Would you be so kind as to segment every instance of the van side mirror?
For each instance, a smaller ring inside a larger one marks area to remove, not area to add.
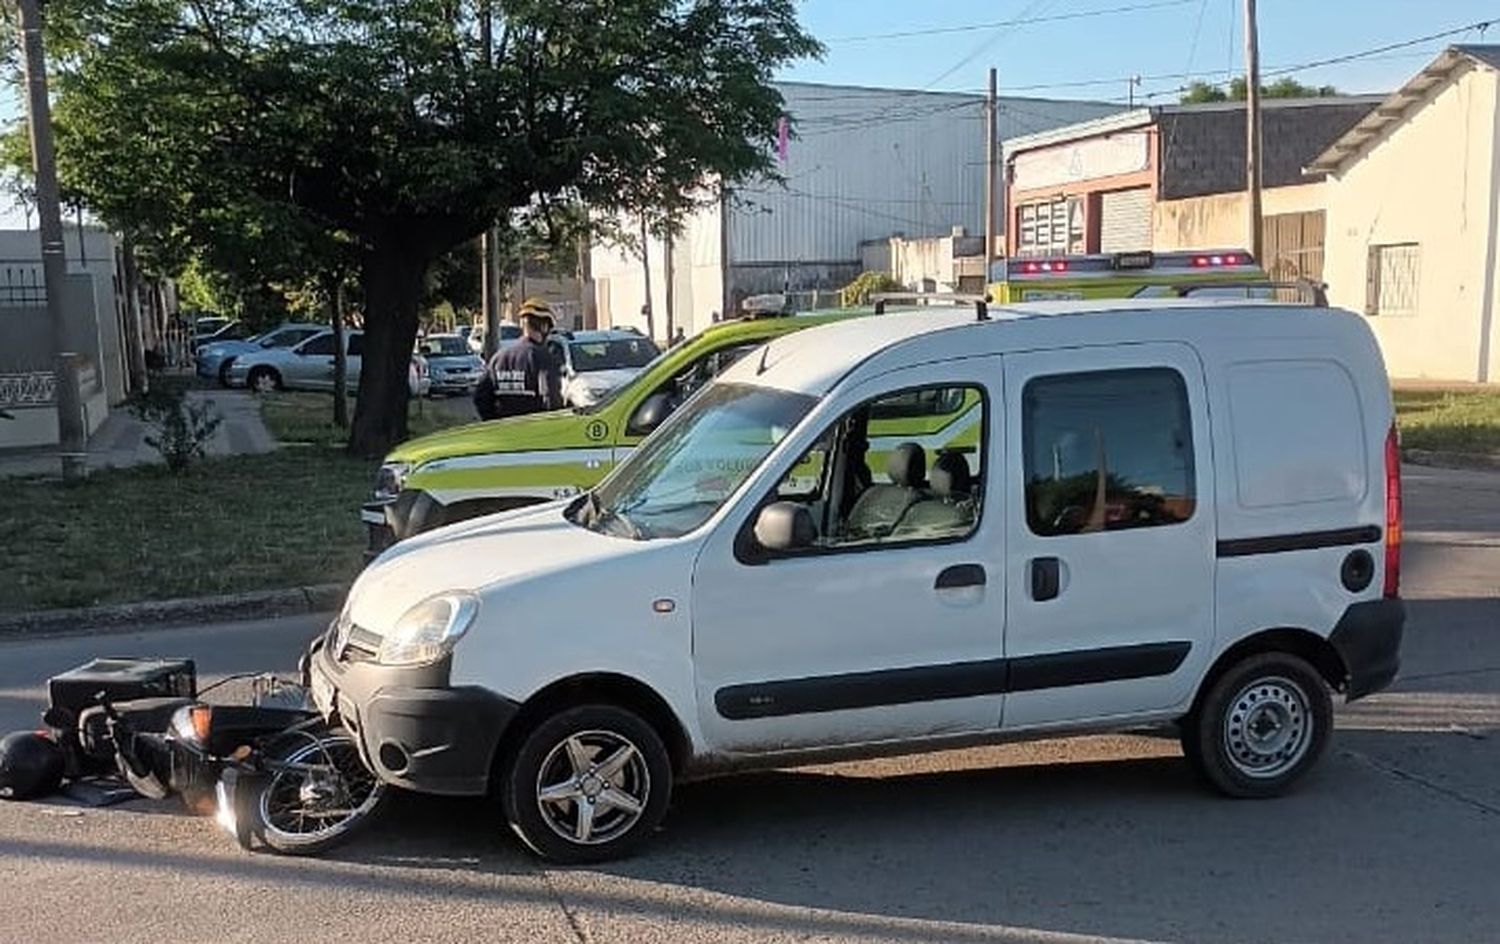
[[[665,421],[672,411],[673,407],[670,395],[665,392],[656,392],[647,397],[637,409],[627,425],[626,432],[631,435],[647,435],[652,432]]]
[[[764,506],[758,515],[753,531],[756,541],[767,551],[784,552],[812,546],[816,539],[816,529],[810,510],[804,505],[793,502],[780,501]]]

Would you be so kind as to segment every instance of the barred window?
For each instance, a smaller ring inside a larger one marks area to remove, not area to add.
[[[1372,245],[1368,252],[1366,314],[1372,316],[1411,316],[1417,313],[1421,261],[1419,243]]]

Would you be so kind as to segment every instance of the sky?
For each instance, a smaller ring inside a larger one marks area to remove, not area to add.
[[[822,60],[797,62],[778,75],[785,80],[915,89],[983,91],[989,67],[998,68],[1000,94],[1126,102],[1157,104],[1175,101],[1188,72],[1219,83],[1243,70],[1242,0],[891,0],[800,0],[803,26],[827,46]],[[1393,91],[1451,42],[1500,42],[1500,0],[1258,0],[1261,65],[1268,79],[1281,69],[1306,84],[1331,85],[1346,93]],[[21,227],[24,217],[0,198],[0,228]],[[1498,22],[1487,34],[1461,28],[1492,18]],[[0,101],[0,118],[16,115],[15,101]],[[1288,68],[1337,58],[1349,60],[1311,68]],[[1422,40],[1452,30],[1454,35]],[[1133,89],[1130,76],[1142,77]]]
[[[799,3],[803,25],[828,48],[821,62],[802,62],[782,72],[785,79],[826,83],[941,90],[983,91],[989,67],[998,69],[1000,94],[1126,101],[1131,90],[1128,76],[1143,76],[1135,101],[1174,102],[1184,78],[1151,78],[1201,72],[1214,82],[1243,69],[1243,0],[928,0],[803,0]],[[1500,2],[1472,0],[1258,0],[1260,55],[1264,71],[1360,53],[1496,18],[1486,40],[1500,44]],[[1386,92],[1400,86],[1448,43],[1486,41],[1477,30],[1340,63],[1293,72],[1300,81],[1350,92]],[[1032,21],[903,37],[888,37],[893,33],[968,27],[1008,21]]]

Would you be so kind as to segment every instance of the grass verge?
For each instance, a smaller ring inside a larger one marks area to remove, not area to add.
[[[1394,395],[1398,422],[1404,447],[1438,451],[1500,455],[1500,391],[1479,389],[1467,390],[1397,389]]]
[[[315,445],[328,448],[342,448],[347,438],[347,431],[333,424],[331,397],[325,394],[284,392],[263,396],[262,401],[262,414],[271,433],[284,444]],[[409,435],[415,438],[446,428],[475,420],[468,399],[452,400],[413,400],[409,406],[408,419]],[[352,418],[356,401],[351,397],[348,407]]]
[[[282,394],[267,398],[262,413],[273,435],[292,446],[268,454],[207,459],[176,476],[160,466],[100,471],[76,486],[45,479],[7,481],[8,496],[0,521],[5,540],[0,556],[0,613],[203,596],[351,580],[358,572],[366,539],[357,511],[372,486],[376,463],[348,457],[342,451],[344,433],[332,425],[330,397],[317,394]],[[412,406],[413,436],[465,420],[459,404],[426,403]]]
[[[0,582],[0,611],[18,611],[201,596],[348,580],[358,572],[364,538],[357,511],[372,482],[373,464],[320,448],[314,458],[305,449],[205,460],[177,476],[158,466],[102,471],[76,486],[49,480],[9,481],[4,580]]]

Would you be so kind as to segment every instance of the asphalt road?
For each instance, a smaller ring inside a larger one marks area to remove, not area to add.
[[[1341,710],[1334,748],[1298,793],[1272,802],[1234,802],[1207,795],[1194,786],[1173,741],[1133,737],[1093,738],[782,772],[690,785],[681,790],[662,833],[638,859],[594,869],[546,870],[522,853],[486,804],[403,797],[382,825],[329,859],[297,860],[242,853],[210,823],[168,803],[85,810],[62,802],[0,805],[0,942],[148,942],[529,941],[579,942],[862,941],[1495,942],[1500,929],[1500,476],[1412,469],[1408,471],[1407,582],[1410,615],[1403,676],[1393,690]],[[321,619],[296,619],[100,637],[0,643],[0,730],[28,725],[44,697],[40,680],[96,654],[192,655],[206,675],[290,666]]]

